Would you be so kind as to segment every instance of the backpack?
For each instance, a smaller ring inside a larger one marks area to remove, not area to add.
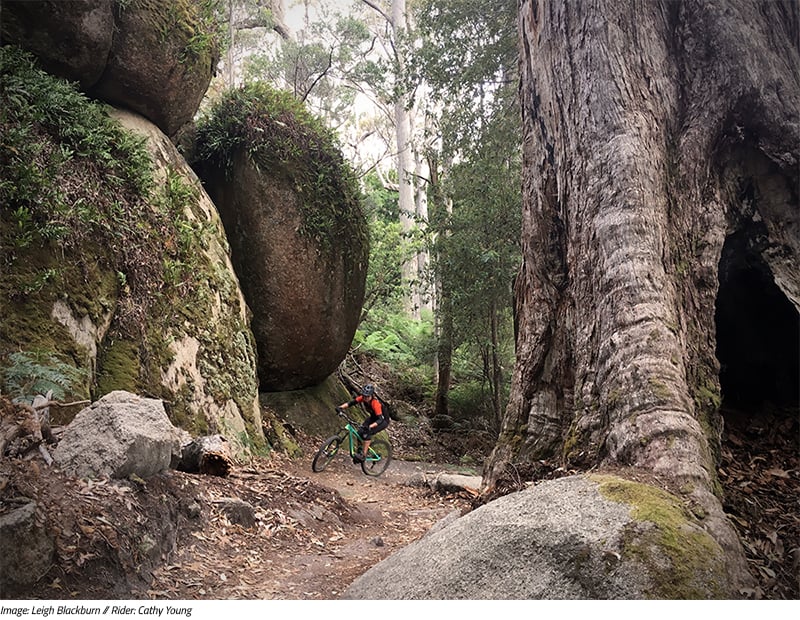
[[[392,419],[396,419],[396,414],[393,406],[387,401],[376,393],[375,392],[375,397],[381,404],[382,410],[386,416],[388,421],[391,421]]]

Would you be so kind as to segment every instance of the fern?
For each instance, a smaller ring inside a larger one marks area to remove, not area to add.
[[[54,353],[39,351],[29,352],[25,351],[8,354],[7,365],[3,371],[4,391],[16,402],[25,402],[32,403],[34,397],[38,394],[45,394],[52,389],[52,398],[56,400],[63,400],[67,394],[77,391],[84,379],[84,372],[58,359]]]

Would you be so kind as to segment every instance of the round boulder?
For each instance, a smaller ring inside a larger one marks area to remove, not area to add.
[[[106,102],[135,111],[149,119],[171,138],[175,137],[181,128],[192,120],[208,87],[219,57],[219,47],[213,15],[199,3],[188,0],[176,0],[166,3],[159,0],[137,0],[116,9],[114,36],[105,71],[89,94]]]
[[[28,0],[3,0],[2,5],[2,18],[0,22],[0,37],[4,44],[14,44],[34,54],[46,71],[56,76],[79,82],[84,90],[96,83],[104,71],[112,43],[114,28],[113,5],[112,0],[76,0],[69,2],[57,1],[32,2]]]
[[[290,96],[261,85],[251,85],[227,95],[199,124],[196,168],[219,212],[231,247],[232,261],[252,315],[251,326],[257,345],[259,382],[261,391],[297,390],[319,384],[335,370],[351,344],[363,303],[368,255],[366,223],[360,204],[356,182],[329,133]]]

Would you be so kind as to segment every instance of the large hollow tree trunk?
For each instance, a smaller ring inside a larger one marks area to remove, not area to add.
[[[739,546],[716,497],[715,467],[720,437],[720,365],[715,353],[715,313],[722,269],[737,262],[723,258],[723,247],[733,234],[745,234],[747,253],[740,261],[758,261],[793,307],[795,321],[800,304],[799,229],[797,183],[800,136],[798,67],[798,6],[796,2],[706,1],[583,2],[524,0],[519,4],[524,138],[523,264],[515,287],[518,327],[516,368],[500,439],[484,470],[484,487],[489,488],[503,476],[506,467],[545,458],[561,459],[573,466],[630,466],[671,478],[711,514],[708,521],[719,541],[735,555]]]

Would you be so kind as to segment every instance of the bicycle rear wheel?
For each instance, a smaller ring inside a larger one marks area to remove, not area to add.
[[[312,470],[315,472],[321,472],[327,467],[338,451],[341,444],[342,438],[339,436],[332,436],[325,441],[314,456],[312,463]]]
[[[388,466],[392,457],[392,451],[391,446],[387,441],[380,439],[371,441],[367,457],[361,464],[362,471],[367,475],[374,476],[378,476],[382,474]]]

